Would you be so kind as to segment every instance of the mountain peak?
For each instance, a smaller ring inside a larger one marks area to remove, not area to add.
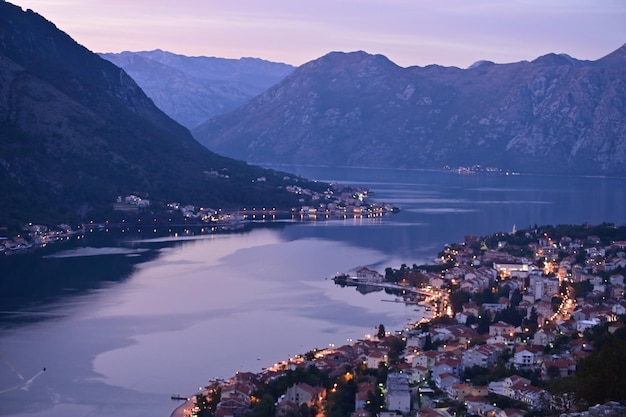
[[[333,63],[338,61],[350,63],[377,62],[396,65],[382,54],[371,54],[362,50],[348,52],[336,51],[330,52],[311,62],[316,62],[316,61],[329,63]]]
[[[485,60],[479,60],[470,65],[467,69],[473,69],[484,66],[495,65],[493,61]]]
[[[626,66],[626,43],[619,48],[605,56],[595,61],[603,65],[614,66]]]
[[[203,56],[186,56],[158,49],[149,51],[113,53],[101,54],[102,57],[123,68],[142,88],[153,100],[155,104],[173,118],[190,129],[211,118],[234,109],[278,82],[294,70],[287,64],[275,63],[257,58],[228,59]]]
[[[351,52],[339,52],[337,51],[331,52],[317,59],[304,64],[300,68],[304,70],[311,69],[326,71],[330,73],[357,71],[362,76],[367,75],[371,76],[381,72],[401,68],[385,56],[380,54],[370,54],[361,50]]]
[[[560,54],[550,53],[534,59],[531,63],[536,64],[554,66],[576,66],[581,64],[582,62],[566,54]]]

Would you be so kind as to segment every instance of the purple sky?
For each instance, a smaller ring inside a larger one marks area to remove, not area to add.
[[[437,64],[464,68],[481,59],[502,63],[533,59],[550,52],[566,53],[576,58],[595,60],[626,44],[626,0],[318,0],[311,1],[258,0],[8,0],[26,9],[30,8],[50,20],[80,43],[95,52],[113,52],[161,49],[185,55],[199,55],[229,58],[253,57],[299,65],[333,51],[364,51],[383,54],[401,66]]]

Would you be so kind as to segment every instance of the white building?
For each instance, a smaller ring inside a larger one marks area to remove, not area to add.
[[[498,273],[500,275],[504,277],[517,277],[524,278],[528,276],[529,272],[529,265],[521,263],[520,264],[500,263],[494,263],[493,267]]]
[[[530,289],[535,297],[535,301],[543,299],[544,300],[550,300],[554,296],[559,294],[559,280],[555,278],[541,277],[531,276],[530,281]]]
[[[373,282],[378,283],[383,282],[384,276],[376,271],[365,267],[361,267],[355,271],[358,281],[363,282]]]
[[[387,406],[388,410],[396,410],[407,414],[411,409],[411,398],[408,381],[408,376],[403,373],[390,373],[387,378],[386,385],[387,390],[386,397]]]

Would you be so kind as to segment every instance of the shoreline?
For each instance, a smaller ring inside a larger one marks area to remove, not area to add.
[[[317,347],[309,347],[308,351],[299,353],[294,356],[290,356],[271,365],[263,367],[259,371],[247,370],[237,370],[233,375],[226,377],[216,379],[222,385],[235,380],[238,374],[253,374],[263,381],[268,381],[283,374],[286,371],[299,366],[304,362],[304,358],[307,353],[315,351],[319,355],[330,355],[348,346],[352,348],[362,343],[378,343],[380,340],[373,334],[362,334],[362,338],[353,339],[347,338],[347,343],[337,344],[329,344],[329,346],[321,348]],[[408,317],[405,322],[398,324],[398,328],[385,325],[386,331],[386,336],[395,335],[399,334],[408,328],[429,320],[424,319],[418,312],[420,310],[414,309],[412,317]],[[203,389],[190,394],[185,402],[172,410],[170,417],[189,417],[190,413],[185,413],[185,410],[191,409],[195,404],[193,400],[197,394],[206,395],[208,388],[208,383]],[[397,304],[401,304],[408,308],[415,305],[410,301],[400,301],[396,298],[393,300],[385,300],[379,298],[379,302],[387,302]],[[400,286],[387,286],[383,285],[377,286],[375,293],[385,292],[385,289],[393,288],[395,291],[404,289]],[[372,329],[374,334],[378,324],[377,323],[371,323]],[[338,283],[334,282],[334,286],[342,286]],[[215,377],[211,377],[210,381],[216,381]],[[334,280],[327,278],[330,282]],[[355,286],[348,285],[350,288]],[[355,292],[358,289],[353,288]]]
[[[184,402],[174,409],[170,415],[170,417],[186,417],[185,410],[192,408],[194,404],[190,397],[189,399],[185,400]]]
[[[354,342],[319,350],[315,348],[305,354],[277,363],[274,367],[250,374],[263,383],[301,366],[305,356],[307,365],[336,374],[344,367],[321,368],[316,359],[351,350],[368,343],[383,344],[391,337],[415,341],[412,357],[432,349],[429,331],[434,331],[436,336],[440,325],[450,335],[461,332],[465,341],[441,339],[443,349],[436,347],[435,356],[453,355],[449,358],[460,362],[486,343],[494,353],[512,352],[511,371],[519,378],[518,372],[525,369],[526,359],[517,356],[518,348],[524,352],[542,347],[537,352],[553,347],[548,338],[535,339],[540,334],[550,335],[544,329],[559,328],[561,334],[574,332],[580,338],[581,324],[585,324],[585,330],[602,323],[575,318],[574,313],[578,305],[594,301],[593,291],[587,301],[586,294],[573,299],[577,281],[573,276],[575,267],[590,280],[591,274],[611,273],[615,269],[622,274],[626,266],[626,226],[617,227],[605,224],[592,226],[586,225],[543,226],[507,233],[496,233],[484,237],[466,236],[464,242],[445,246],[440,255],[447,262],[439,272],[427,272],[425,266],[409,268],[403,264],[400,269],[386,268],[386,276],[361,266],[355,276],[338,273],[333,280],[337,286],[366,286],[411,293],[415,299],[424,295],[433,308],[433,315],[427,319],[411,321],[401,330],[388,331],[370,340],[367,336]],[[415,273],[420,268],[428,284],[400,286],[389,282],[407,282],[411,272]],[[470,300],[461,301],[463,309],[452,310],[450,293],[461,294],[466,287]],[[414,362],[406,362],[407,357],[401,351],[400,362],[392,362],[389,355],[389,369],[394,364],[399,369],[408,369],[411,374]],[[497,313],[516,310],[519,315],[525,307],[527,315],[518,317],[521,322],[515,325],[517,318],[511,316],[504,323]],[[599,268],[581,271],[589,259],[594,259],[595,266],[619,264],[611,269]],[[610,283],[619,288],[624,286],[624,276],[615,273],[610,278]],[[571,347],[564,353],[550,353],[552,361],[561,356],[564,361],[571,360]],[[426,330],[418,324],[433,322],[437,318],[452,320],[439,321],[434,330]],[[484,300],[474,303],[469,295],[481,290]],[[546,300],[556,297],[562,299],[555,311]],[[533,396],[548,392],[534,384]],[[617,321],[609,306],[606,321]],[[557,259],[557,252],[569,266],[570,272]],[[223,386],[236,383],[240,371]],[[441,381],[433,381],[440,390],[452,395],[440,385]],[[617,292],[612,302],[619,307],[619,297]],[[504,286],[508,288],[506,297],[499,295]],[[486,331],[480,315],[488,318]],[[530,363],[535,368],[548,359]],[[446,326],[466,329],[450,332]],[[415,304],[404,297],[395,301]],[[582,343],[581,358],[588,352]],[[379,352],[379,363],[388,359]],[[371,368],[369,353],[366,368]],[[465,319],[457,320],[461,311]],[[506,333],[501,333],[501,327],[507,328]],[[511,292],[512,285],[519,293]],[[475,318],[470,325],[469,316]],[[252,405],[245,403],[246,410]],[[565,324],[574,321],[574,326]]]

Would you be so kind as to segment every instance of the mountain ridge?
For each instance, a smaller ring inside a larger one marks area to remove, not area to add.
[[[157,49],[150,51],[111,53],[99,53],[100,56],[112,62],[126,71],[156,104],[161,109],[174,119],[190,129],[203,122],[234,109],[279,81],[293,70],[293,66],[263,60],[259,58],[248,58],[232,59],[198,56],[191,57]]]
[[[504,64],[486,63],[466,69],[433,65],[402,68],[385,59],[362,52],[345,53],[332,52],[299,67],[282,81],[233,112],[217,117],[193,129],[194,136],[207,147],[223,154],[256,163],[321,164],[380,167],[425,168],[481,164],[525,172],[624,175],[626,168],[626,105],[620,106],[626,96],[626,67],[621,52],[613,52],[596,61],[580,61],[565,55],[547,54],[532,61]]]
[[[0,195],[11,197],[0,199],[0,227],[16,228],[26,223],[56,224],[110,216],[116,197],[137,194],[154,202],[180,202],[204,207],[233,208],[254,204],[281,207],[297,206],[300,197],[286,191],[285,175],[218,155],[199,144],[186,128],[174,121],[158,108],[123,70],[80,45],[42,16],[3,1],[0,5]],[[314,187],[315,183],[302,181],[301,185]],[[262,176],[265,181],[254,181]]]

